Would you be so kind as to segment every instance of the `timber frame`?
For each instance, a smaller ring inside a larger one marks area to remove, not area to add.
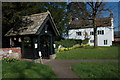
[[[10,46],[13,47],[21,47],[22,54],[22,58],[36,59],[40,58],[39,56],[39,52],[41,52],[43,58],[45,58],[49,59],[51,54],[52,55],[55,54],[54,47],[54,43],[55,37],[59,36],[59,33],[54,22],[50,13],[50,12],[46,11],[48,12],[37,14],[35,14],[25,17],[28,18],[33,22],[32,25],[28,25],[21,28],[22,27],[18,27],[17,30],[13,30],[15,29],[13,28],[7,32],[5,36],[9,37],[10,39]]]

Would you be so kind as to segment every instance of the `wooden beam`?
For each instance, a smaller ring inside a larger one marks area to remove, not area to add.
[[[10,38],[10,47],[12,47],[12,38]]]

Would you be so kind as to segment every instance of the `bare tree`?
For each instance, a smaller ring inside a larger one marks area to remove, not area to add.
[[[87,3],[91,8],[92,9],[91,14],[93,22],[94,36],[94,48],[98,47],[97,46],[97,32],[96,19],[97,17],[101,16],[103,11],[109,11],[111,10],[107,8],[106,10],[105,6],[105,2],[104,4],[101,0],[101,3],[100,1],[98,2],[87,2]]]
[[[93,22],[94,34],[94,49],[97,45],[97,27],[95,22],[98,10],[99,7],[101,6],[102,2],[87,2],[87,3],[92,9],[92,14]]]

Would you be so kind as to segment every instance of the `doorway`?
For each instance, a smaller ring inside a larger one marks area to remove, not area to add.
[[[40,38],[40,49],[42,56],[43,59],[49,59],[51,50],[51,36],[47,35],[42,35]]]
[[[26,36],[23,38],[22,47],[22,58],[33,59],[34,57],[34,48],[32,40],[32,38],[28,36]]]

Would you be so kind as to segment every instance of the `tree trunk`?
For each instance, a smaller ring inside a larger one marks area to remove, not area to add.
[[[97,28],[95,26],[94,31],[94,48],[98,47],[97,46]]]
[[[94,48],[98,47],[97,46],[97,29],[95,21],[96,20],[94,16],[93,21],[94,33]]]

